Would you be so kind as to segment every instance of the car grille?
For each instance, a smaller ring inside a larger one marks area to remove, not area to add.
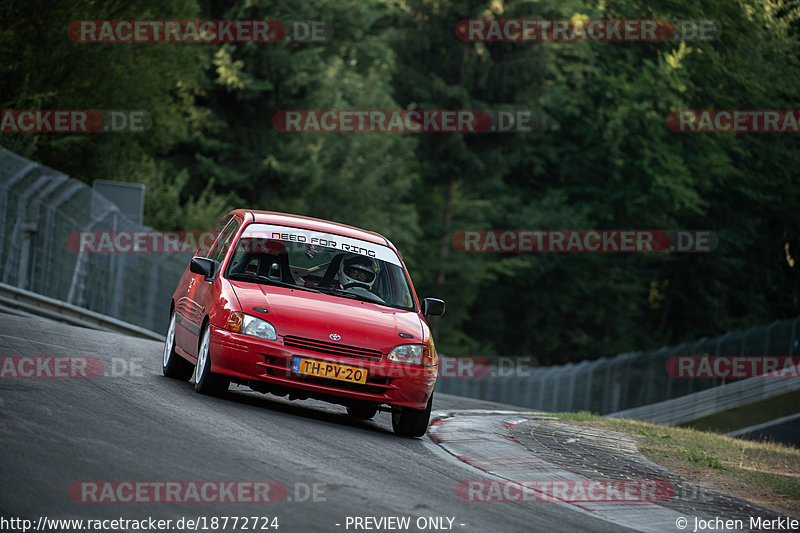
[[[284,345],[288,347],[301,349],[324,354],[374,361],[380,361],[383,354],[379,351],[350,346],[304,338],[291,336],[286,336],[284,339]]]

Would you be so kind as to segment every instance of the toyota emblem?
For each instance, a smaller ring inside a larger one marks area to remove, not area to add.
[[[338,341],[342,338],[341,337],[339,334],[333,333],[329,335],[329,338],[334,341]]]

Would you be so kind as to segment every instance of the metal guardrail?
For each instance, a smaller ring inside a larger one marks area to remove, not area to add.
[[[766,429],[796,421],[800,424],[800,413],[796,413],[796,414],[780,417],[761,423],[741,428],[727,433],[726,436],[731,437],[737,437],[753,433],[756,433]]]
[[[754,377],[725,385],[716,387],[666,401],[609,414],[607,417],[631,419],[665,425],[675,425],[701,418],[790,392],[800,390],[800,379],[791,378]]]
[[[720,386],[724,380],[717,378],[685,379],[671,378],[665,366],[671,357],[704,355],[715,356],[800,356],[800,318],[783,320],[737,332],[729,332],[721,336],[654,350],[625,353],[613,357],[559,366],[528,368],[521,372],[484,372],[484,377],[471,378],[463,376],[439,379],[436,391],[548,411],[588,411],[604,415],[663,402]],[[771,378],[764,382],[764,387],[777,387],[775,379]],[[726,388],[741,380],[727,382]]]
[[[62,173],[19,156],[0,146],[0,282],[52,298],[156,332],[165,333],[168,325],[169,296],[174,290],[189,261],[185,254],[155,253],[77,253],[68,247],[68,237],[75,231],[147,231],[152,229],[140,225],[123,215],[118,207],[87,185]]]
[[[105,331],[121,333],[132,336],[153,340],[164,341],[164,336],[160,334],[135,325],[58,300],[5,284],[0,282],[0,307],[21,311],[26,315],[34,315],[74,325]]]

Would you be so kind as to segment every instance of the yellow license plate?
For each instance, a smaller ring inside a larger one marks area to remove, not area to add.
[[[361,368],[322,361],[294,357],[292,363],[292,371],[297,373],[362,384],[366,383],[367,375],[367,371]]]

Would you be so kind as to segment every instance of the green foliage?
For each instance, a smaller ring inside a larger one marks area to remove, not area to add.
[[[164,157],[169,147],[192,129],[192,94],[202,74],[207,58],[202,46],[165,44],[84,43],[71,41],[66,31],[71,21],[84,19],[158,19],[197,18],[199,11],[196,0],[182,0],[166,3],[155,0],[112,0],[105,2],[53,2],[49,0],[7,0],[4,4],[0,41],[0,101],[3,109],[117,109],[146,111],[154,121],[149,131],[138,133],[59,134],[55,133],[3,134],[2,143],[6,148],[85,180],[101,179],[128,180],[122,169],[130,163],[143,161],[143,156]]]
[[[672,438],[671,435],[667,434],[661,434],[653,431],[649,429],[641,429],[640,428],[639,433],[640,434],[647,437],[667,439]]]
[[[536,356],[541,364],[561,363],[679,342],[798,314],[800,239],[800,153],[792,134],[673,134],[665,125],[668,112],[680,109],[797,109],[800,80],[797,3],[779,0],[675,0],[647,5],[629,0],[544,2],[524,0],[321,0],[301,3],[279,0],[78,1],[5,0],[0,31],[0,109],[144,109],[154,118],[151,130],[138,134],[2,134],[1,145],[89,182],[99,178],[141,182],[147,186],[146,223],[165,229],[204,229],[232,206],[279,210],[335,220],[382,232],[402,250],[420,295],[445,298],[448,314],[432,321],[441,353]],[[458,229],[708,229],[717,232],[720,247],[712,254],[464,254],[451,247],[451,236]],[[455,38],[455,24],[463,18],[565,18],[579,15],[594,18],[714,19],[723,27],[719,40],[640,43],[468,43]],[[281,133],[271,126],[276,111],[296,109],[527,109],[537,114],[537,130],[522,134]],[[323,20],[335,29],[329,42],[193,44],[89,44],[70,41],[65,30],[71,20],[82,19],[232,19]]]
[[[696,447],[689,450],[689,460],[694,463],[704,465],[716,469],[722,468],[718,458],[709,455],[707,451],[699,447]]]

